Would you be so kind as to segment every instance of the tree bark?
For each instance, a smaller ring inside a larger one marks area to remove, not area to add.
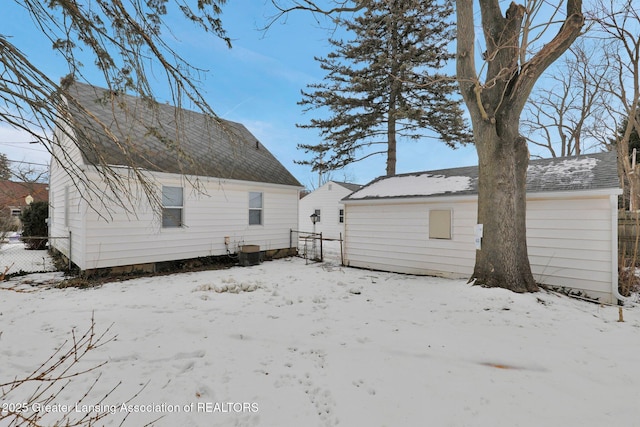
[[[462,95],[469,110],[479,162],[478,201],[478,223],[483,225],[481,248],[477,250],[474,271],[470,280],[481,286],[506,288],[516,292],[532,292],[538,289],[531,271],[526,242],[526,178],[529,156],[526,140],[519,133],[520,115],[535,83],[544,70],[566,50],[579,34],[583,21],[580,0],[568,0],[566,21],[555,37],[527,62],[518,63],[523,57],[519,38],[526,9],[512,2],[503,17],[498,0],[480,0],[482,24],[487,49],[483,55],[487,62],[485,82],[481,83],[476,72],[474,48],[474,13],[472,0],[457,0],[458,43],[457,48],[457,75]]]
[[[479,157],[478,206],[478,223],[483,225],[483,236],[480,250],[476,250],[476,260],[472,278],[476,284],[489,287],[502,287],[517,292],[532,292],[538,289],[531,272],[526,241],[526,175],[529,157],[526,140],[517,134],[517,128],[502,136],[496,131],[496,127],[489,124],[484,126],[477,134],[482,147],[477,149]]]

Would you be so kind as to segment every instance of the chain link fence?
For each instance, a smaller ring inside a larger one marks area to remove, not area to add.
[[[297,242],[298,255],[308,261],[319,262],[323,262],[322,233],[307,232],[296,230],[290,230],[290,243]]]
[[[0,275],[4,275],[9,276],[17,274],[31,273],[50,272],[59,270],[56,266],[52,258],[49,253],[47,241],[53,238],[48,237],[22,237],[17,233],[9,233],[0,240]],[[57,239],[68,239],[68,237],[58,237]]]

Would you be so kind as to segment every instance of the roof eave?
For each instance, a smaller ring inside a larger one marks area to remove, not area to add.
[[[353,204],[398,204],[409,203],[413,204],[418,203],[432,203],[461,202],[476,201],[478,197],[477,193],[471,194],[457,194],[418,196],[378,197],[363,198],[359,199],[347,198],[342,199],[342,203],[346,205]],[[623,194],[621,188],[604,188],[601,189],[567,190],[563,191],[527,192],[527,200],[548,199],[589,198],[592,197],[599,197]]]

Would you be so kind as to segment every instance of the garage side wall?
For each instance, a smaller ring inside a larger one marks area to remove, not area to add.
[[[472,274],[475,257],[474,231],[477,215],[475,202],[463,203],[430,203],[368,204],[349,204],[346,208],[346,218],[345,243],[346,263],[350,266],[403,273],[435,275],[454,278],[468,277]],[[429,210],[451,210],[451,239],[430,239],[429,234]]]
[[[405,199],[396,203],[348,203],[346,207],[345,264],[356,267],[413,274],[433,275],[452,278],[470,278],[475,260],[475,227],[477,220],[477,200],[413,202]],[[535,279],[540,283],[560,288],[569,288],[587,297],[600,299],[604,302],[613,302],[611,287],[617,280],[613,267],[617,262],[616,246],[612,244],[616,230],[612,230],[610,195],[595,197],[558,198],[530,197],[527,206],[527,238],[530,262]],[[451,239],[434,239],[429,237],[429,210],[451,210]]]
[[[527,233],[528,253],[533,273],[537,282],[555,287],[571,288],[590,298],[598,298],[602,301],[612,303],[613,299],[611,289],[617,271],[612,271],[614,265],[617,265],[617,245],[613,244],[617,236],[617,229],[612,230],[612,211],[609,197],[593,198],[551,199],[533,199],[528,201],[527,210]],[[617,215],[617,210],[613,210],[613,214]]]

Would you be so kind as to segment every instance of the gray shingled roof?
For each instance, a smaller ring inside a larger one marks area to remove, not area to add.
[[[617,170],[617,152],[606,152],[577,156],[534,160],[530,161],[527,174],[527,193],[608,189],[616,189],[620,188]],[[477,194],[478,166],[436,170],[396,175],[391,177],[379,177],[344,199],[345,200],[375,199],[407,197],[425,197],[449,195],[466,195]]]
[[[335,183],[353,192],[354,191],[356,191],[362,187],[362,185],[353,183],[342,182],[336,181],[332,181]]]
[[[203,114],[158,103],[150,104],[139,98],[123,94],[115,94],[101,88],[77,82],[68,89],[70,95],[78,100],[79,104],[96,116],[120,142],[130,141],[130,143],[116,143],[97,125],[71,103],[69,109],[72,115],[84,161],[88,164],[97,165],[103,164],[129,166],[133,164],[150,171],[202,176],[297,186],[302,186],[295,177],[241,124],[207,116]]]

